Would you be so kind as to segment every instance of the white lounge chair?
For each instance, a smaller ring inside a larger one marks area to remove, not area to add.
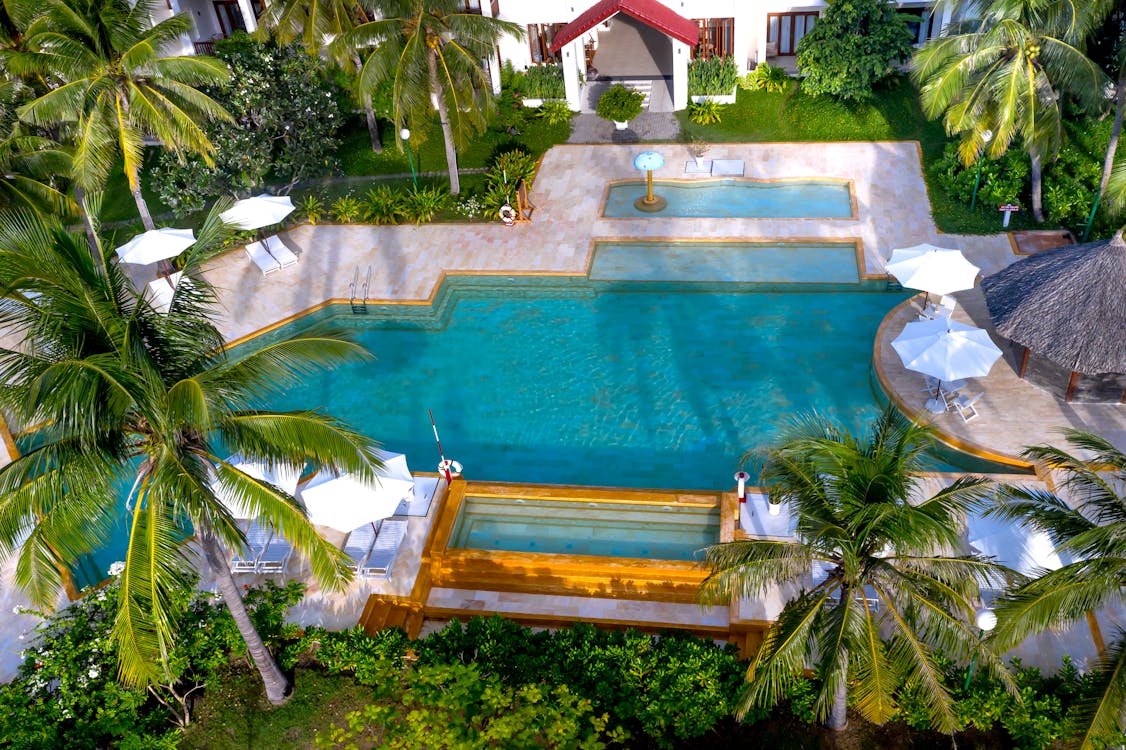
[[[270,255],[279,263],[281,268],[285,268],[298,263],[298,256],[291,251],[282,241],[278,235],[272,235],[263,240],[266,248]]]
[[[280,535],[273,535],[256,562],[255,571],[259,573],[284,573],[290,557],[293,551],[292,545]]]
[[[251,261],[261,270],[264,275],[280,270],[281,265],[268,251],[264,244],[256,241],[246,245],[245,250]]]
[[[975,404],[982,397],[983,393],[978,393],[972,396],[958,395],[953,400],[953,406],[956,410],[964,422],[968,422],[978,416]]]
[[[350,532],[343,548],[344,553],[351,559],[351,567],[354,572],[359,572],[369,555],[376,537],[375,524],[366,524]]]
[[[177,272],[168,276],[162,276],[148,283],[148,296],[154,308],[159,312],[167,313],[170,308],[176,287],[182,276],[182,272]]]
[[[408,522],[404,520],[386,520],[382,523],[368,558],[360,570],[360,574],[364,577],[390,577],[391,570],[407,530]]]
[[[245,548],[236,552],[229,563],[232,573],[256,572],[259,559],[269,544],[272,534],[269,529],[252,521],[246,531],[247,543]]]
[[[927,312],[927,317],[934,319],[950,319],[957,305],[957,300],[952,296],[948,295],[944,295],[937,304],[931,306]]]

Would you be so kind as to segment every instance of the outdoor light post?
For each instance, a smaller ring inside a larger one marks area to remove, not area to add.
[[[982,133],[983,147],[983,153],[979,156],[976,176],[971,201],[971,211],[975,209],[977,195],[981,177],[983,160],[985,156],[984,152],[984,148],[992,140],[993,134],[991,130],[987,130]]]
[[[634,167],[647,172],[647,191],[646,195],[635,200],[634,205],[638,210],[645,212],[659,212],[667,206],[667,199],[653,194],[653,171],[664,166],[665,160],[659,153],[652,151],[646,151],[639,154],[634,160]]]
[[[400,134],[401,139],[405,142],[411,173],[413,185],[416,191],[418,190],[417,178],[414,165],[409,141],[411,133],[409,129],[405,127],[401,129]]]
[[[989,632],[995,628],[997,623],[997,617],[993,610],[986,608],[982,608],[976,612],[975,621],[979,629],[979,641]],[[971,661],[964,686],[964,690],[968,690],[973,677],[976,665],[976,652]]]

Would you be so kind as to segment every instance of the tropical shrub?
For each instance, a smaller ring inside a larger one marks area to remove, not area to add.
[[[346,195],[338,198],[333,202],[331,212],[334,220],[341,223],[351,223],[362,217],[364,212],[364,206],[358,199],[351,195]]]
[[[644,95],[640,92],[629,88],[621,84],[613,84],[601,96],[596,106],[596,114],[604,119],[616,122],[628,122],[641,114]]]
[[[1067,143],[1059,149],[1057,159],[1045,167],[1043,182],[1043,195],[1045,214],[1049,220],[1077,232],[1084,226],[1093,207],[1101,175],[1101,165],[1097,160],[1082,152],[1075,144]]]
[[[538,116],[547,122],[552,125],[559,125],[569,122],[574,113],[570,108],[566,101],[546,101],[539,107]]]
[[[216,55],[232,68],[230,82],[207,92],[233,115],[234,122],[208,123],[206,130],[215,148],[215,166],[207,167],[199,156],[180,156],[161,149],[153,175],[161,200],[179,215],[203,208],[205,204],[219,195],[245,193],[261,188],[267,175],[292,187],[298,181],[336,170],[337,133],[346,118],[338,103],[343,95],[322,59],[308,55],[299,47],[257,42],[243,33],[216,43]]]
[[[324,214],[325,210],[324,204],[321,198],[314,194],[310,193],[299,197],[295,202],[296,214],[313,225],[317,224]]]
[[[708,125],[721,122],[721,107],[715,100],[705,100],[701,102],[693,102],[688,105],[688,115],[692,122],[701,125]]]
[[[441,211],[449,205],[451,197],[447,192],[437,187],[421,187],[406,195],[403,205],[403,216],[409,221],[418,224],[430,221]]]
[[[740,88],[747,90],[764,90],[771,93],[783,93],[791,79],[784,69],[764,61],[759,63],[756,67],[738,80]]]
[[[994,160],[986,158],[981,162],[981,178],[977,198],[978,204],[993,208],[1010,203],[1027,204],[1022,200],[1027,193],[1027,182],[1030,170],[1028,155],[1016,150],[1009,150],[1002,158]],[[963,166],[959,158],[957,144],[951,143],[946,146],[943,156],[931,167],[941,187],[951,196],[967,205],[972,202],[973,188],[977,175],[977,165]]]
[[[738,69],[733,57],[698,58],[691,61],[688,67],[688,96],[713,95],[730,95],[736,87],[738,75]]]
[[[496,110],[491,122],[491,127],[513,134],[523,130],[526,126],[529,114],[529,108],[524,107],[522,94],[514,90],[503,88],[501,93],[496,100]]]
[[[523,93],[526,98],[539,99],[557,99],[565,97],[565,87],[562,67],[554,64],[532,65],[523,74]]]
[[[866,101],[872,99],[874,87],[889,78],[895,71],[895,64],[905,62],[911,55],[915,38],[908,25],[906,17],[897,12],[895,4],[884,0],[841,0],[829,4],[814,26],[798,43],[796,62],[804,77],[801,83],[802,91],[812,95],[825,95],[849,101]]]
[[[405,202],[403,196],[385,185],[368,190],[362,202],[364,220],[374,224],[396,224],[402,219],[405,209]]]
[[[485,174],[486,187],[481,202],[486,213],[493,216],[505,204],[515,204],[516,191],[522,180],[530,187],[536,170],[536,158],[526,152],[518,149],[501,153]]]

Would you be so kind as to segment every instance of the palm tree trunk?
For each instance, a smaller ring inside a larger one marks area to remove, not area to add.
[[[1041,158],[1037,150],[1034,148],[1029,151],[1031,166],[1031,196],[1033,216],[1036,222],[1041,223],[1045,220],[1043,215],[1042,198],[1042,165]]]
[[[86,205],[86,191],[81,187],[75,184],[75,196],[93,258],[96,265],[101,271],[104,276],[107,272],[106,262],[97,233],[97,229]]]
[[[146,202],[141,192],[138,176],[138,184],[137,189],[133,190],[132,194],[136,203],[142,222],[144,229],[147,231],[155,229],[155,225]]]
[[[847,702],[848,688],[847,681],[842,681],[835,689],[831,708],[827,726],[831,731],[839,731],[844,730],[847,726]]]
[[[436,52],[431,50],[428,55],[428,64],[431,89],[435,96],[443,135],[450,181],[450,193],[455,196],[459,194],[460,190],[456,152],[454,146],[453,136],[443,91],[438,81]]]
[[[292,693],[290,684],[265,646],[253,623],[228,565],[223,549],[212,532],[206,528],[200,530],[198,537],[208,563],[214,575],[222,596],[247,646],[250,655],[263,680],[268,700],[275,706],[285,705]]]
[[[361,99],[371,142],[372,149],[374,153],[381,154],[383,150],[381,140],[379,134],[378,123],[372,105],[370,93],[364,92]],[[358,72],[362,67],[362,62],[358,54],[353,54],[352,61]]]
[[[1126,63],[1120,67],[1118,80],[1116,86],[1116,104],[1114,120],[1109,142],[1104,160],[1104,164],[1099,186],[1098,195],[1102,195],[1106,190],[1114,162],[1124,117],[1124,105],[1126,105]]]

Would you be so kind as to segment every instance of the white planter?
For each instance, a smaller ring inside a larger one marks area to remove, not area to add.
[[[701,157],[694,157],[695,165],[698,170],[703,171],[705,167],[705,161],[702,155]]]
[[[701,103],[707,101],[714,101],[719,104],[734,104],[736,101],[737,93],[734,89],[730,95],[698,95],[690,97],[691,103]]]
[[[526,107],[535,108],[541,107],[545,102],[560,101],[566,102],[566,99],[544,99],[526,98],[522,100],[522,105]]]
[[[615,126],[616,130],[626,130],[628,127],[629,121],[624,122],[614,121]]]

